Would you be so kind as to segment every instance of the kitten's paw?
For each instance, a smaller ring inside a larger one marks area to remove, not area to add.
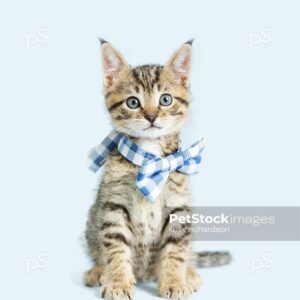
[[[201,278],[195,270],[191,267],[189,267],[187,271],[187,283],[193,287],[194,292],[196,292],[201,286],[202,288],[203,283]]]
[[[102,268],[98,266],[94,266],[91,270],[86,271],[84,274],[83,280],[85,285],[90,287],[94,287],[102,285],[100,283],[100,277],[102,272]]]
[[[125,283],[119,282],[121,283],[115,283],[109,284],[103,287],[102,292],[102,296],[104,299],[111,300],[132,300],[135,288],[135,285],[130,283]]]
[[[169,283],[161,283],[159,287],[159,292],[162,298],[163,297],[169,299],[173,299],[177,300],[184,299],[190,297],[194,290],[193,286],[190,285],[179,281],[177,283],[173,282],[174,283],[167,282]]]

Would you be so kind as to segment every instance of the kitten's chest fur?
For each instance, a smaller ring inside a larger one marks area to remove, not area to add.
[[[155,243],[160,237],[159,233],[159,229],[161,225],[162,215],[162,209],[164,205],[163,197],[159,196],[153,203],[151,203],[145,199],[134,198],[138,201],[134,201],[132,208],[132,213],[135,226],[136,233],[138,237],[137,243],[150,244]],[[158,156],[162,156],[163,154],[162,148],[157,140],[149,139],[137,139],[135,142],[144,150]],[[140,193],[137,189],[135,193]]]
[[[137,144],[144,150],[158,156],[163,156],[163,150],[159,140],[156,139],[140,138],[136,140],[136,144]]]
[[[186,176],[180,173],[176,172],[171,173],[160,195],[152,203],[144,198],[136,186],[136,177],[139,167],[133,164],[117,153],[117,155],[110,158],[107,167],[107,171],[104,177],[104,182],[109,186],[111,181],[116,183],[114,187],[119,193],[124,195],[124,201],[130,212],[133,232],[135,237],[135,243],[147,245],[155,244],[160,238],[162,224],[166,218],[164,207],[180,204],[181,201],[186,201],[186,197],[178,197],[176,189],[179,187],[183,192],[186,188]],[[172,140],[167,143],[164,140],[139,138],[133,141],[144,150],[158,156],[163,156],[167,153],[173,153],[177,145],[177,140]]]
[[[176,172],[171,173],[160,195],[156,198],[154,202],[152,203],[145,199],[135,185],[137,172],[139,167],[135,166],[131,163],[127,163],[127,167],[131,170],[128,174],[128,178],[130,181],[130,198],[128,199],[133,227],[134,233],[136,237],[135,243],[149,245],[154,244],[161,238],[161,230],[162,224],[165,220],[166,210],[163,209],[167,206],[173,206],[185,204],[187,199],[185,192],[187,188],[186,175]],[[146,139],[136,139],[135,143],[139,145],[142,149],[157,156],[164,156],[165,151],[173,153],[173,149],[166,149],[167,146],[159,140],[153,139]],[[171,148],[173,144],[169,143]],[[123,188],[128,189],[125,185]]]

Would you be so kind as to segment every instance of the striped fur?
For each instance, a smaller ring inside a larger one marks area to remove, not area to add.
[[[194,269],[196,261],[202,266],[208,266],[210,259],[214,265],[225,263],[221,254],[194,255],[189,240],[189,231],[173,232],[169,230],[169,214],[189,210],[189,201],[188,176],[177,172],[171,173],[162,193],[154,203],[149,203],[136,188],[135,181],[137,167],[126,160],[115,150],[107,159],[104,172],[95,202],[90,211],[86,231],[86,237],[90,254],[95,264],[94,268],[86,273],[84,279],[87,286],[102,285],[102,296],[106,299],[132,299],[136,281],[157,279],[160,295],[167,298],[178,299],[187,297],[200,287],[202,281]],[[187,117],[189,102],[189,74],[191,55],[191,44],[187,43],[177,50],[164,67],[157,65],[148,65],[132,68],[128,65],[119,52],[103,40],[102,47],[105,96],[107,108],[110,113],[112,123],[115,129],[128,135],[145,150],[161,156],[169,155],[179,148],[179,132]],[[165,94],[170,95],[174,102],[169,106],[160,105],[159,98]],[[131,109],[126,102],[129,97],[135,97],[140,103],[139,107]]]

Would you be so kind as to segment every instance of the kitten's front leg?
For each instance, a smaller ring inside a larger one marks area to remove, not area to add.
[[[102,297],[109,300],[128,300],[132,299],[134,292],[136,279],[133,272],[132,263],[131,243],[132,235],[128,222],[130,222],[126,207],[121,204],[117,204],[112,202],[107,202],[103,207],[104,214],[102,227],[101,230],[103,242],[103,251],[104,269],[101,277],[102,293]]]
[[[200,284],[200,279],[197,273],[193,271],[193,276],[198,278],[191,278],[190,274],[193,270],[190,264],[190,250],[189,232],[187,229],[180,232],[173,232],[168,226],[164,226],[162,230],[163,235],[160,253],[160,259],[157,266],[157,274],[159,285],[159,291],[161,296],[165,298],[178,299],[188,298],[199,286],[198,281]],[[178,208],[173,209],[177,210]]]
[[[160,270],[158,271],[159,291],[161,296],[165,298],[177,299],[181,299],[189,297],[194,291],[193,286],[188,282],[186,277],[188,264],[185,257],[188,251],[187,250],[188,245],[186,241],[181,241],[176,244],[171,243],[165,247],[161,254],[160,266]]]

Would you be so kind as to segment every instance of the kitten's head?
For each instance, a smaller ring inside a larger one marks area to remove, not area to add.
[[[147,65],[131,68],[119,52],[109,43],[102,41],[102,52],[104,76],[104,85],[107,109],[110,113],[113,126],[118,131],[134,137],[155,138],[166,135],[177,133],[183,125],[186,119],[189,102],[189,78],[191,59],[192,43],[188,42],[184,44],[178,49],[164,66],[156,65]]]

